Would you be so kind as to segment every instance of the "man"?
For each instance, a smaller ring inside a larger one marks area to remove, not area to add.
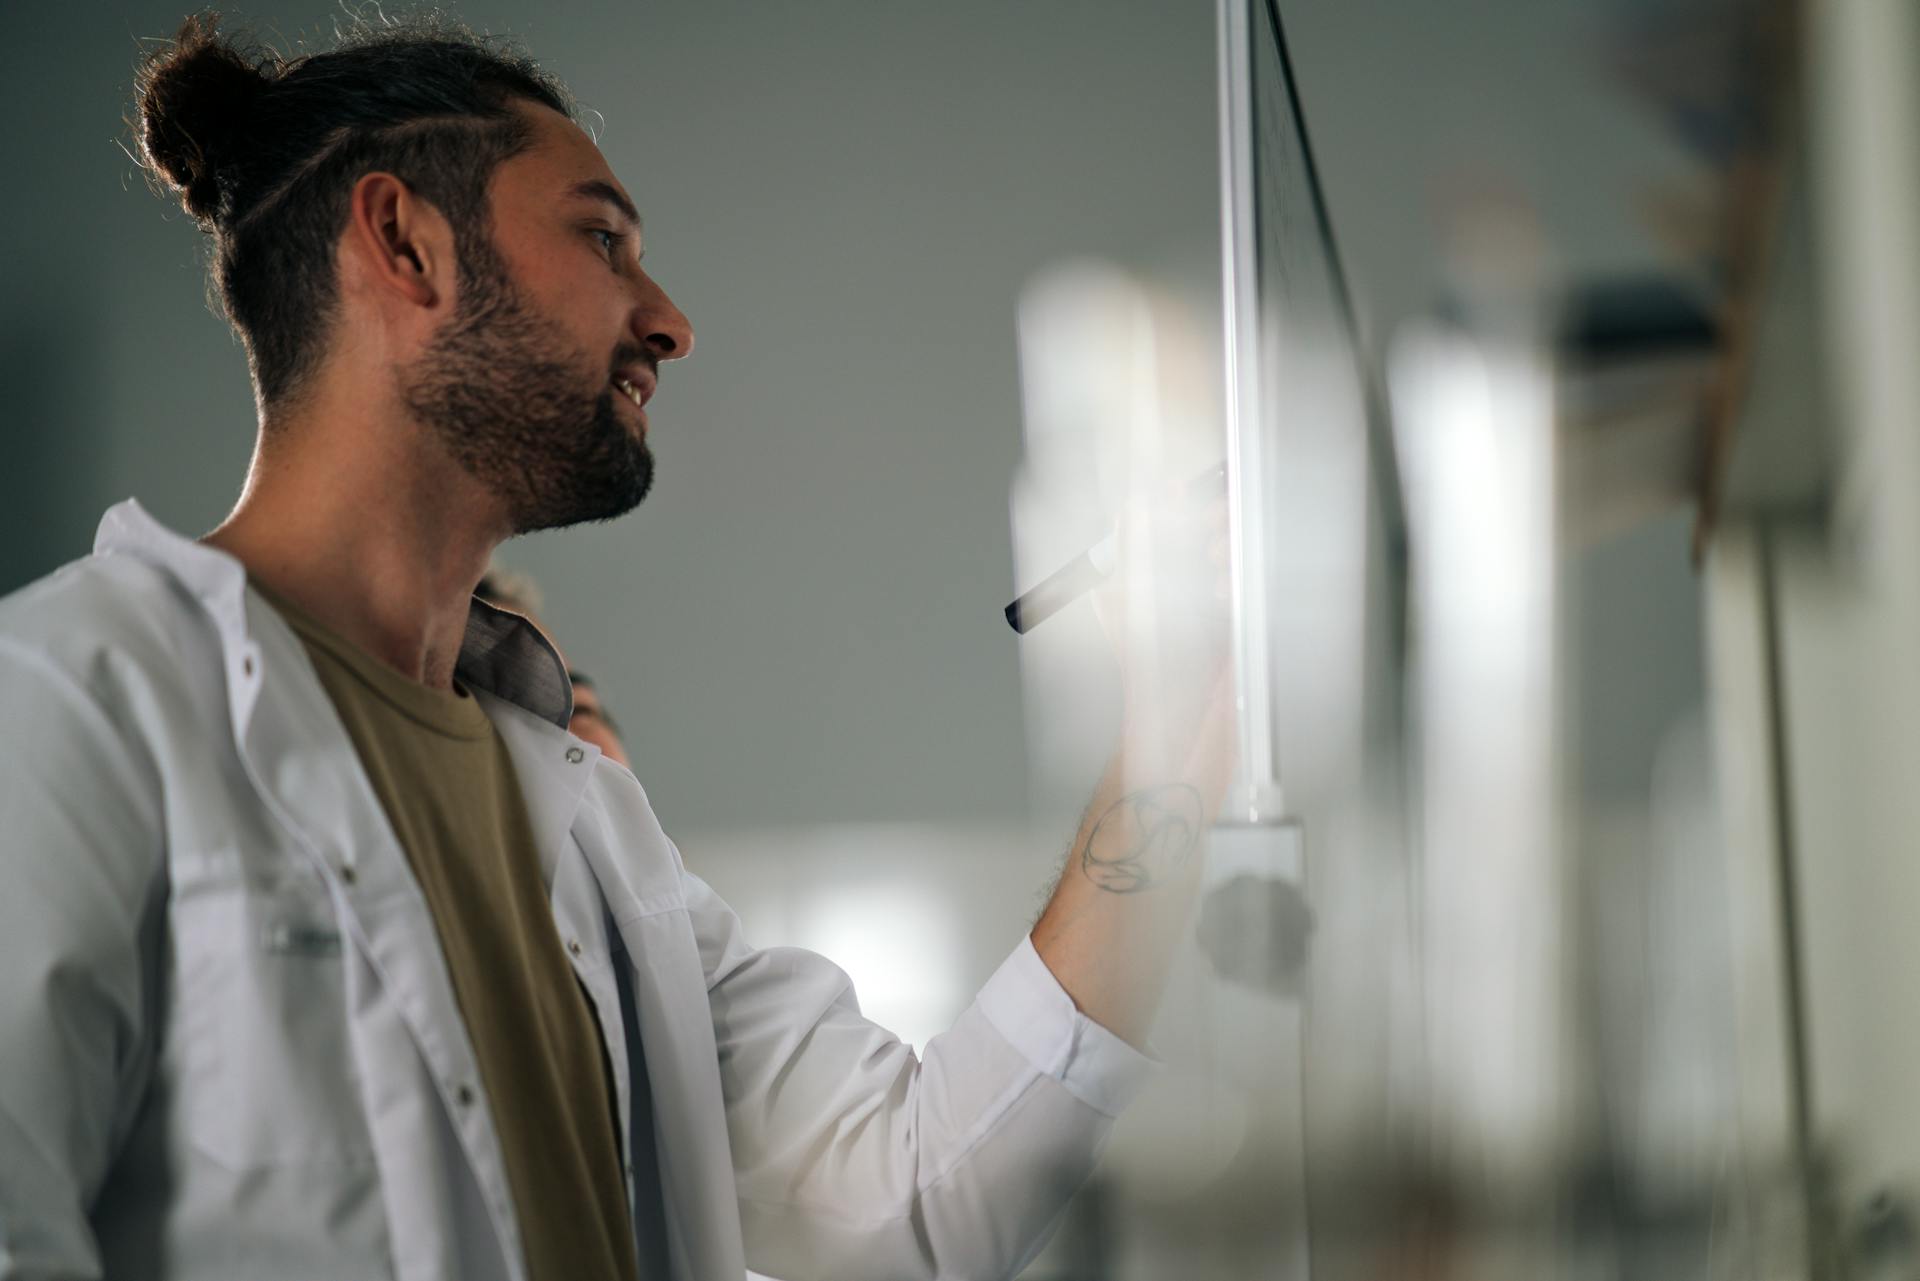
[[[632,768],[617,723],[607,709],[596,685],[586,674],[574,668],[569,668],[568,675],[574,696],[572,712],[568,728],[571,733],[598,748],[604,757],[626,767]]]
[[[1031,1254],[1148,1064],[1137,1049],[1198,873],[1197,841],[1227,771],[1227,707],[1214,664],[1109,769],[1048,911],[960,1019],[921,1056],[861,1018],[844,974],[812,954],[748,947],[727,907],[683,867],[634,779],[572,733],[565,665],[535,628],[470,596],[496,545],[516,533],[623,514],[651,484],[647,407],[664,366],[693,350],[689,322],[642,267],[638,213],[554,83],[529,62],[453,30],[383,27],[290,63],[228,42],[202,17],[144,67],[137,115],[145,159],[212,237],[217,291],[247,347],[261,418],[253,465],[231,516],[199,541],[165,530],[129,501],[106,513],[93,554],[0,603],[0,1247],[0,1277],[735,1278],[748,1266],[787,1277],[1009,1276]]]
[[[602,756],[628,768],[631,764],[615,720],[606,707],[595,682],[579,669],[569,665],[567,673],[573,696],[572,710],[567,729],[575,736],[600,749]],[[552,641],[551,635],[539,621],[540,595],[530,577],[495,565],[483,574],[473,593],[480,600],[521,615],[537,626]]]

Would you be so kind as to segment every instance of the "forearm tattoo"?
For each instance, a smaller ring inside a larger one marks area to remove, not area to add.
[[[1093,826],[1079,855],[1081,870],[1098,888],[1115,893],[1134,893],[1156,887],[1172,871],[1184,864],[1198,845],[1205,826],[1202,799],[1196,788],[1183,784],[1167,784],[1135,790],[1111,805]]]

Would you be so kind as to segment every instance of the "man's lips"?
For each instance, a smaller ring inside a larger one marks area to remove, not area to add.
[[[657,377],[651,370],[644,367],[628,367],[615,371],[610,381],[615,389],[625,395],[640,409],[651,399],[657,386]]]

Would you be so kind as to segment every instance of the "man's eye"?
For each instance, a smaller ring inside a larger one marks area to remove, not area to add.
[[[612,258],[621,240],[621,236],[614,232],[598,228],[589,230],[590,235],[600,239],[603,251],[610,260]]]

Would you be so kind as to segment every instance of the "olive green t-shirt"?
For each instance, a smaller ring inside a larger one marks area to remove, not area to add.
[[[523,797],[504,743],[476,699],[463,690],[441,691],[410,680],[332,632],[279,596],[260,589],[302,639],[425,895],[492,1108],[532,1281],[635,1281],[637,1268],[602,1042],[590,1004],[567,959],[554,921]]]

